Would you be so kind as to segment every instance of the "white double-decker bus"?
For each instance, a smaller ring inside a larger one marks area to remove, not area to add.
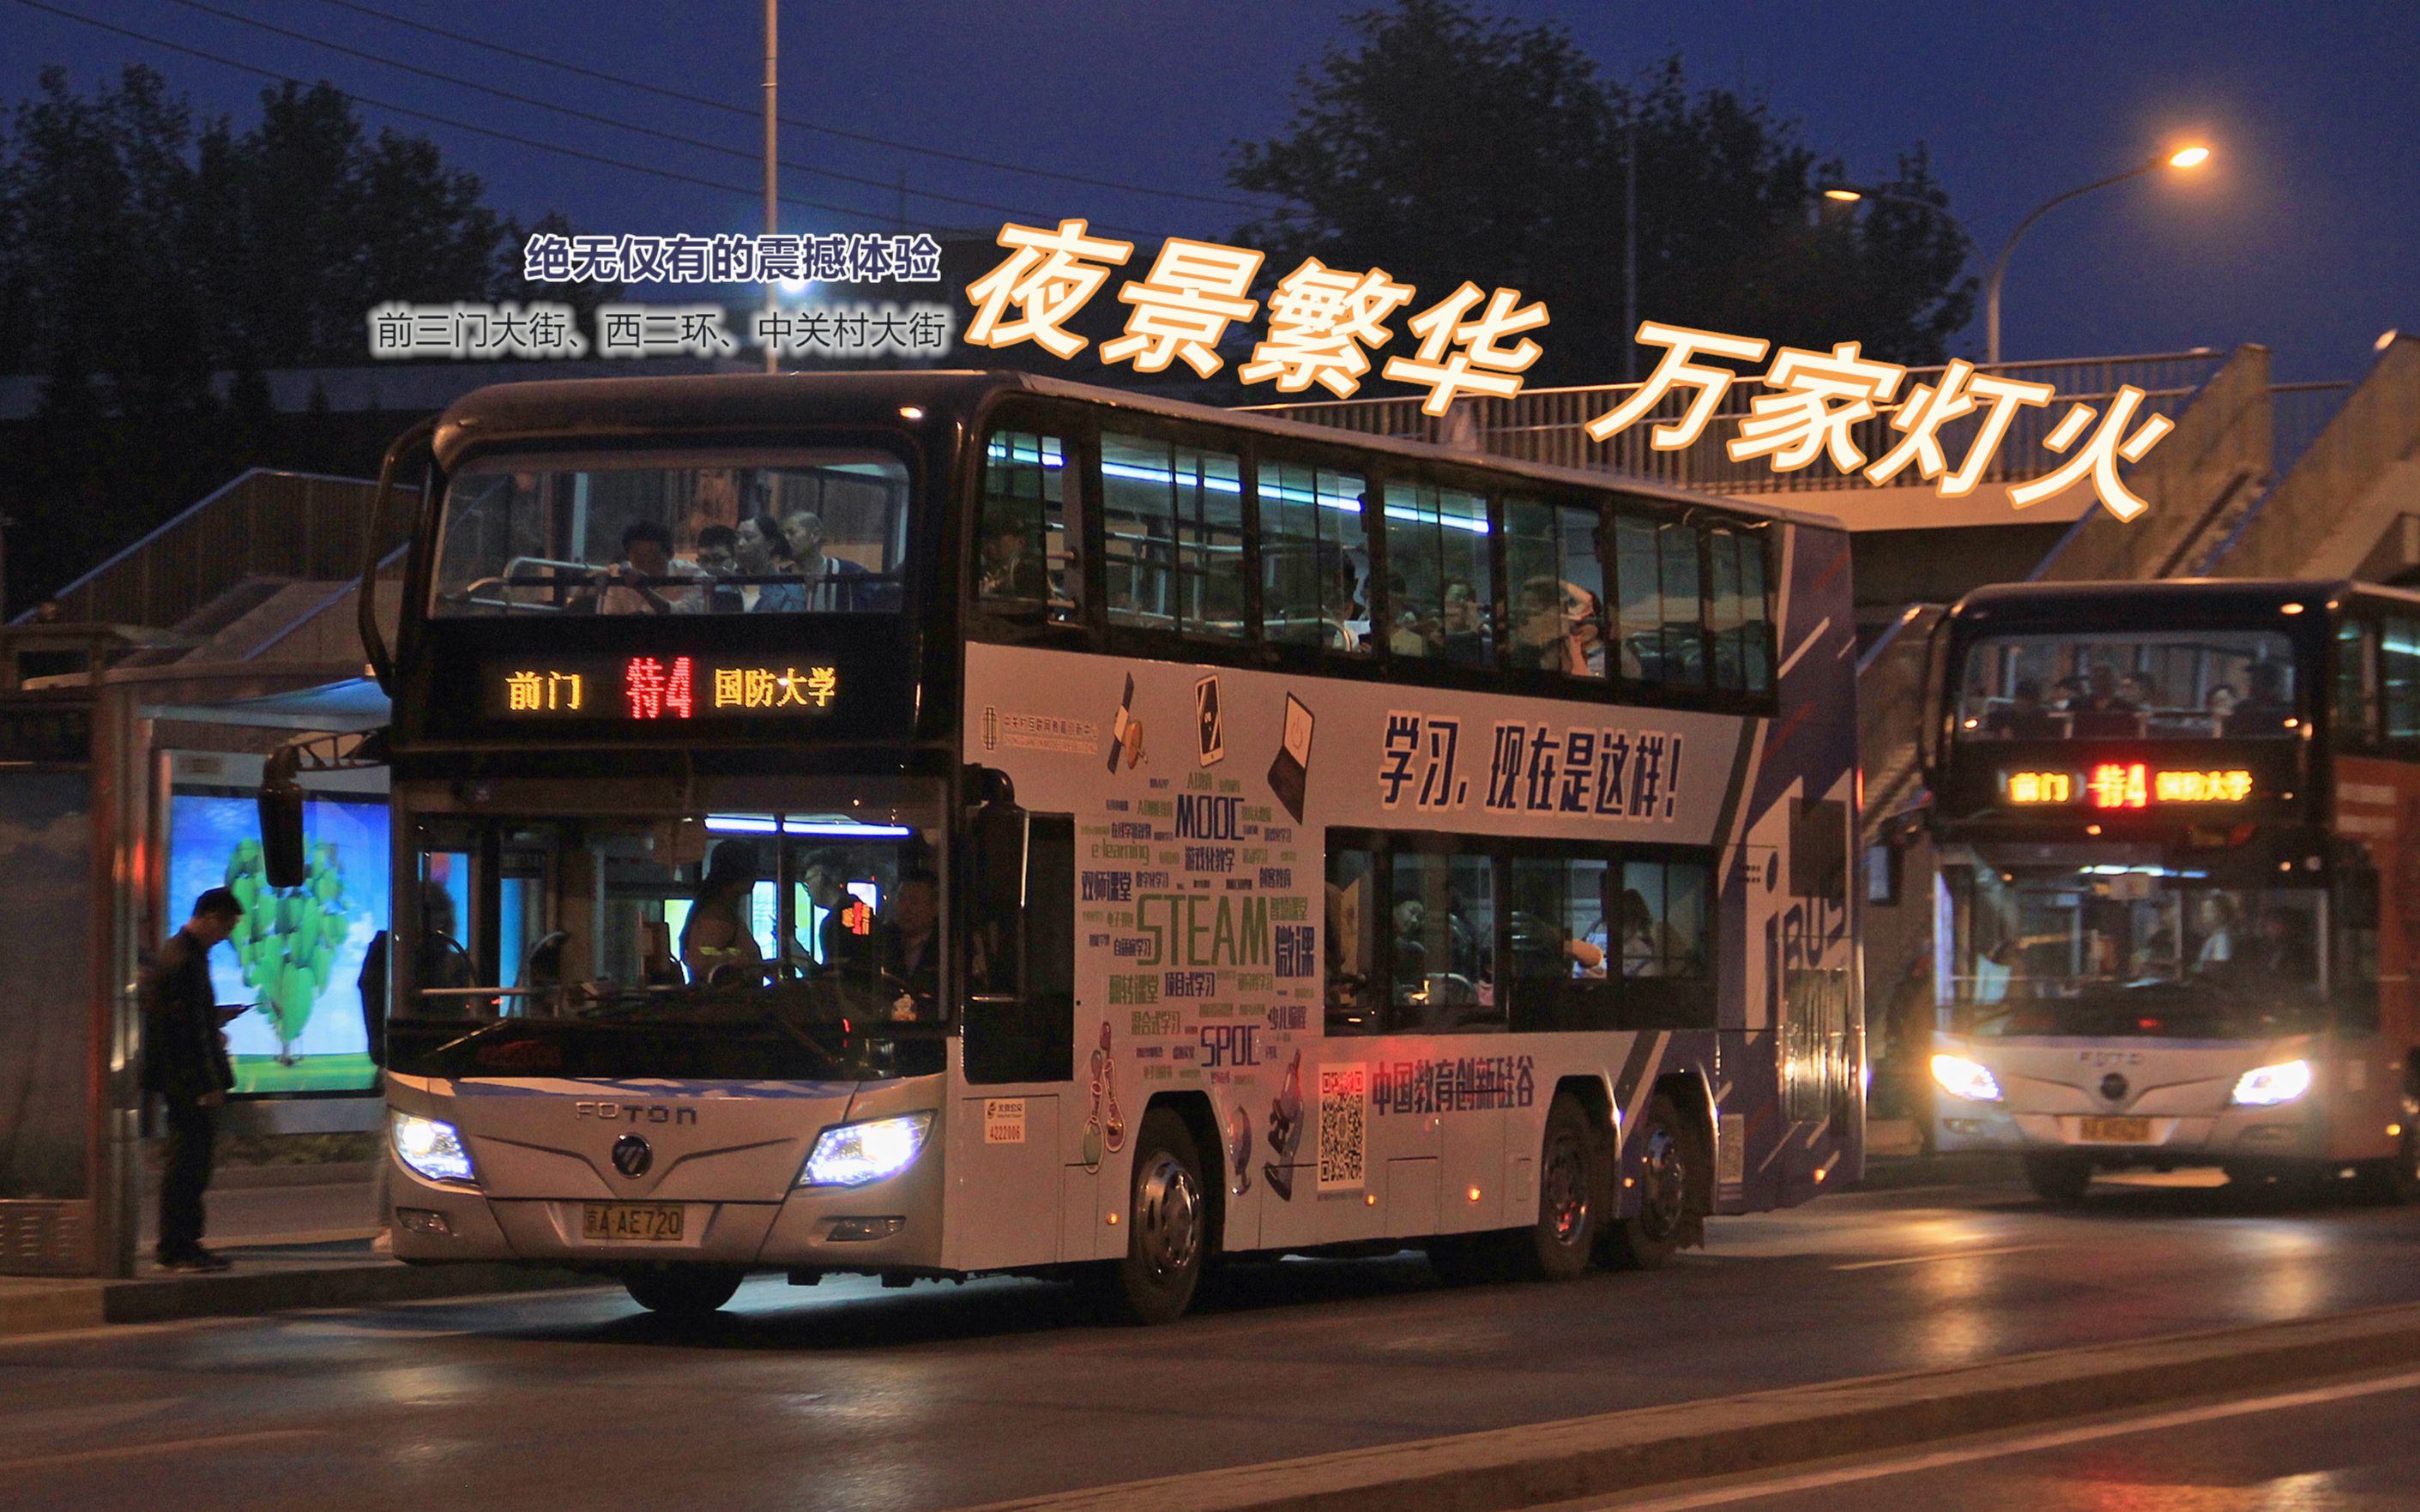
[[[396,1254],[413,1262],[510,1259],[613,1273],[650,1308],[709,1312],[752,1271],[913,1279],[1010,1272],[1082,1279],[1130,1319],[1175,1319],[1217,1257],[1424,1247],[1449,1278],[1661,1263],[1712,1215],[1793,1203],[1859,1173],[1863,1060],[1849,854],[1855,815],[1848,546],[1831,524],[1630,483],[1012,375],[902,374],[515,384],[476,393],[390,454],[390,472],[429,471],[388,686],[396,911],[386,1036]]]

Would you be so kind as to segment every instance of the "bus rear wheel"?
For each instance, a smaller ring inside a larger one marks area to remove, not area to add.
[[[625,1273],[624,1284],[631,1299],[648,1310],[671,1318],[694,1320],[713,1315],[733,1298],[746,1274],[739,1269],[704,1266],[675,1265]]]
[[[2024,1157],[2023,1165],[2026,1182],[2039,1197],[2054,1203],[2070,1204],[2081,1201],[2088,1190],[2092,1178],[2092,1165],[2088,1159],[2064,1154],[2031,1153]]]
[[[1187,1312],[1203,1274],[1209,1249],[1209,1212],[1197,1149],[1189,1129],[1173,1109],[1156,1106],[1145,1115],[1139,1133],[1127,1213],[1128,1249],[1099,1293],[1105,1311],[1116,1321],[1150,1325],[1172,1322]]]
[[[1637,1211],[1607,1226],[1607,1261],[1625,1269],[1656,1270],[1666,1265],[1680,1247],[1688,1221],[1698,1142],[1691,1124],[1684,1123],[1676,1104],[1664,1093],[1653,1094],[1635,1137],[1639,1155]]]

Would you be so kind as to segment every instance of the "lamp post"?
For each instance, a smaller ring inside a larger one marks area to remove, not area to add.
[[[2192,170],[2207,162],[2212,153],[2207,146],[2192,145],[2164,156],[2156,156],[2138,166],[2060,193],[2038,207],[2020,222],[1998,254],[1985,281],[1987,363],[1997,363],[2000,360],[2000,296],[2007,268],[2020,239],[2031,226],[2051,209],[2080,196],[2166,168]]]
[[[778,0],[765,0],[764,42],[763,126],[764,139],[763,191],[766,236],[769,239],[776,233],[778,224],[778,118],[777,115],[778,69]],[[779,372],[778,347],[773,337],[774,321],[768,317],[765,351],[765,368],[768,375]],[[768,317],[779,316],[779,284],[771,279],[767,280],[766,305]]]

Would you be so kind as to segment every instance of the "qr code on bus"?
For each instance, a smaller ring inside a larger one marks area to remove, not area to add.
[[[1365,1064],[1321,1067],[1319,1073],[1318,1175],[1320,1190],[1357,1189],[1365,1186],[1365,1157],[1368,1077]]]

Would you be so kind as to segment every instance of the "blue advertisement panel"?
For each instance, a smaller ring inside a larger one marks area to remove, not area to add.
[[[276,890],[267,885],[254,798],[179,792],[171,800],[168,888],[171,917],[180,918],[200,892],[221,885],[233,890],[246,911],[229,940],[210,955],[214,986],[221,1004],[253,1004],[226,1029],[240,1093],[366,1091],[375,1082],[358,982],[367,947],[389,919],[389,815],[383,800],[312,796],[305,804],[306,877],[301,887]]]

